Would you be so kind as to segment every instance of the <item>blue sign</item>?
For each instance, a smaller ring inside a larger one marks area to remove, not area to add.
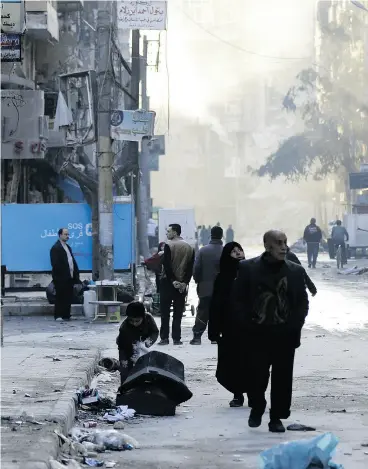
[[[70,235],[69,245],[71,246],[80,270],[85,271],[92,271],[92,235],[91,210],[88,204],[75,204],[16,204],[2,205],[1,223],[2,241],[1,252],[2,256],[1,263],[6,266],[9,272],[42,272],[51,270],[50,257],[49,253],[52,246],[58,239],[58,230],[62,227],[68,228]],[[132,236],[132,204],[114,204],[113,210],[114,236],[114,270],[128,270],[135,255],[135,249]]]

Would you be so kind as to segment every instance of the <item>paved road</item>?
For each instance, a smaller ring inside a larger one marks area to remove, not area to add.
[[[362,448],[361,443],[368,443],[368,373],[366,364],[368,355],[368,289],[361,289],[367,280],[346,278],[334,272],[334,266],[325,268],[321,266],[311,273],[319,291],[317,297],[311,300],[311,310],[303,336],[303,343],[296,356],[293,414],[290,420],[316,426],[319,432],[332,431],[342,439],[336,459],[348,469],[362,469],[368,467],[367,448]],[[231,396],[219,386],[214,377],[216,362],[216,348],[205,339],[202,347],[191,347],[188,343],[191,337],[192,318],[188,315],[183,322],[185,346],[175,348],[171,345],[165,350],[183,361],[185,365],[187,382],[194,395],[192,400],[178,409],[177,417],[171,418],[151,418],[137,421],[126,428],[126,432],[137,439],[143,447],[139,451],[110,454],[105,460],[113,459],[119,462],[118,468],[162,469],[183,468],[188,469],[241,468],[257,468],[257,456],[260,451],[282,441],[311,436],[288,433],[284,435],[270,435],[267,430],[267,418],[260,429],[250,430],[247,426],[248,409],[231,409],[227,406]],[[91,348],[100,347],[108,354],[116,355],[115,342],[118,326],[90,324],[80,321],[64,324],[56,323],[50,318],[6,318],[5,323],[5,347],[39,347],[60,353],[87,353]],[[111,390],[115,390],[118,383],[111,383]],[[34,370],[36,380],[38,371],[36,366]]]

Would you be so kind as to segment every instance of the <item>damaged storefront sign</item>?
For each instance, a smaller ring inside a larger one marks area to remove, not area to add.
[[[44,92],[39,90],[2,90],[1,96],[2,128],[1,159],[43,159],[47,150],[48,128],[48,117],[44,115]]]
[[[21,35],[17,34],[1,34],[0,46],[1,58],[1,62],[21,62],[22,58],[21,53]]]
[[[3,0],[1,3],[1,33],[17,33],[22,34],[25,29],[25,19],[24,0]]]
[[[133,111],[119,110],[114,110],[111,115],[110,126],[111,138],[116,140],[129,141],[134,141],[138,142],[142,141],[143,137],[153,137],[156,112],[152,111],[137,110]]]

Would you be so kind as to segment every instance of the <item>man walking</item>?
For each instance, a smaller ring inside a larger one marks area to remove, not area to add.
[[[201,345],[201,338],[206,329],[209,318],[209,310],[214,284],[216,277],[219,272],[219,267],[223,246],[222,240],[223,236],[223,232],[222,228],[216,226],[211,229],[211,239],[209,244],[201,249],[198,254],[195,262],[193,278],[197,284],[197,291],[199,299],[199,303],[195,323],[193,329],[193,338],[190,345]]]
[[[181,238],[181,226],[177,224],[171,224],[167,230],[167,241],[165,245],[163,257],[163,272],[160,284],[160,300],[161,322],[160,336],[161,338],[159,345],[169,345],[170,313],[171,306],[173,303],[173,313],[172,336],[174,345],[182,345],[181,338],[181,323],[184,310],[188,286],[192,277],[194,260],[194,249]]]
[[[319,250],[319,246],[321,242],[322,238],[322,232],[319,226],[316,225],[316,219],[312,218],[309,225],[305,228],[304,233],[303,240],[304,238],[304,243],[307,243],[308,267],[311,268],[311,267],[316,268],[316,264],[318,256]]]
[[[289,419],[292,395],[293,370],[295,351],[300,345],[301,331],[308,313],[308,297],[305,286],[305,270],[295,263],[285,260],[287,252],[287,239],[284,233],[277,231],[269,231],[264,236],[265,252],[259,257],[241,262],[234,286],[234,303],[236,319],[244,331],[244,341],[247,345],[248,373],[247,385],[249,402],[252,410],[249,419],[249,426],[255,428],[260,426],[266,407],[265,393],[269,383],[270,369],[272,367],[271,388],[271,402],[269,431],[280,433],[286,431],[280,419]]]
[[[331,237],[334,245],[335,251],[336,253],[337,248],[341,245],[342,263],[343,265],[347,263],[346,247],[345,243],[349,241],[349,235],[346,229],[342,224],[341,220],[337,220],[335,225],[332,230]]]
[[[234,230],[232,226],[233,225],[229,225],[229,226],[226,232],[226,244],[231,243],[229,242],[234,242],[235,232],[234,234]]]
[[[73,290],[74,284],[79,283],[79,270],[71,249],[67,243],[69,239],[69,233],[67,229],[62,228],[58,230],[59,239],[53,246],[50,251],[50,257],[52,268],[52,277],[56,292],[54,316],[56,320],[70,320],[71,314],[71,307],[73,296]]]

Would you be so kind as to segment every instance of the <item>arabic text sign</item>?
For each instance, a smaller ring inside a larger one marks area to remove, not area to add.
[[[122,29],[162,30],[166,30],[167,6],[167,1],[120,1],[118,4],[118,27]]]
[[[24,5],[23,1],[19,0],[3,0],[1,3],[1,29],[3,33],[23,33],[25,27],[24,14]]]
[[[144,136],[152,136],[154,131],[155,112],[151,111],[143,111],[139,110],[135,111],[128,111],[114,110],[111,115],[110,127],[111,131],[111,138],[116,140],[133,141],[141,141]]]
[[[0,47],[1,45],[1,62],[21,62],[21,36],[17,34],[1,34]]]
[[[2,205],[1,217],[2,243],[1,247],[2,265],[6,265],[9,272],[45,272],[51,270],[50,257],[50,249],[58,239],[58,230],[62,227],[68,228],[70,235],[69,245],[71,246],[80,270],[85,271],[92,271],[92,236],[91,213],[90,207],[86,204],[18,204]],[[132,204],[125,203],[123,204],[114,204],[113,224],[114,222],[114,267],[118,270],[129,269],[131,261],[134,257],[134,250],[132,244]]]

